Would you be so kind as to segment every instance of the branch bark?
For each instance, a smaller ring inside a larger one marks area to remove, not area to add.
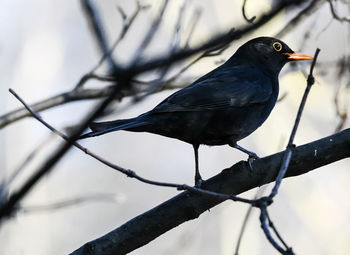
[[[176,196],[154,208],[134,218],[107,234],[97,239],[86,244],[70,255],[112,255],[125,254],[134,250],[148,243],[169,230],[189,220],[195,219],[207,210],[223,202],[223,200],[201,194],[186,191]],[[238,194],[270,182],[274,181],[278,172],[284,152],[280,152],[257,160],[253,163],[254,168],[254,172],[250,171],[246,162],[239,162],[206,181],[202,184],[202,188],[212,191],[228,194]],[[293,151],[293,155],[287,172],[285,178],[304,174],[310,171],[345,158],[350,158],[350,128],[346,130],[310,143],[296,147]]]

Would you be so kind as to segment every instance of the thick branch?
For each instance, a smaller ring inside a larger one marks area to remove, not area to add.
[[[156,207],[132,219],[113,231],[100,238],[86,244],[71,254],[76,255],[84,254],[87,255],[112,255],[125,254],[148,243],[169,230],[189,220],[197,218],[204,212],[222,202],[223,200],[201,194],[193,193],[187,191],[178,195]],[[238,194],[270,182],[274,181],[278,172],[284,152],[281,152],[270,156],[256,160],[253,165],[254,167],[254,172],[250,171],[246,162],[239,162],[230,168],[224,170],[219,174],[202,183],[202,188],[217,192],[229,194]],[[288,170],[285,177],[289,177],[304,174],[312,170],[350,156],[350,128],[333,135],[295,148]]]

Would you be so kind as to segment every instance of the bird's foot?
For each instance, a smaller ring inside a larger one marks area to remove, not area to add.
[[[252,164],[256,159],[259,159],[258,155],[256,153],[252,152],[248,153],[249,156],[247,161],[248,161],[249,166],[251,171],[253,172],[254,170]]]
[[[198,178],[196,175],[195,182],[195,187],[197,188],[201,188],[202,182],[203,184],[203,179],[199,176]]]
[[[252,164],[254,160],[259,159],[258,155],[255,153],[240,146],[235,142],[232,142],[228,144],[230,145],[230,146],[239,150],[247,154],[248,154],[249,158],[248,156],[248,163],[251,171],[253,171],[253,167]]]

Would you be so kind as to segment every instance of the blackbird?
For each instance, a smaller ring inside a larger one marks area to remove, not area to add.
[[[258,157],[255,153],[240,147],[236,142],[251,134],[267,119],[277,100],[279,89],[278,75],[283,66],[290,61],[309,60],[313,57],[300,53],[296,53],[280,40],[270,37],[260,37],[251,40],[239,47],[235,54],[223,64],[195,81],[188,86],[172,94],[151,110],[134,118],[103,122],[95,122],[90,125],[92,132],[85,134],[81,138],[92,137],[119,130],[138,132],[147,132],[178,139],[193,145],[195,157],[195,184],[199,187],[202,181],[199,171],[198,160],[198,151],[199,145],[228,145],[249,154],[249,163]]]

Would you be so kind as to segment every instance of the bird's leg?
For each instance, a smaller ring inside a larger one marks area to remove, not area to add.
[[[198,153],[199,145],[197,144],[193,144],[194,153],[195,157],[195,185],[196,187],[200,187],[202,182],[203,182],[203,181],[200,174],[199,170],[198,157]]]
[[[244,148],[240,146],[235,142],[233,142],[229,144],[230,146],[239,150],[247,154],[248,154],[249,158],[248,156],[248,162],[251,170],[253,170],[252,163],[255,160],[259,158],[257,154]]]

